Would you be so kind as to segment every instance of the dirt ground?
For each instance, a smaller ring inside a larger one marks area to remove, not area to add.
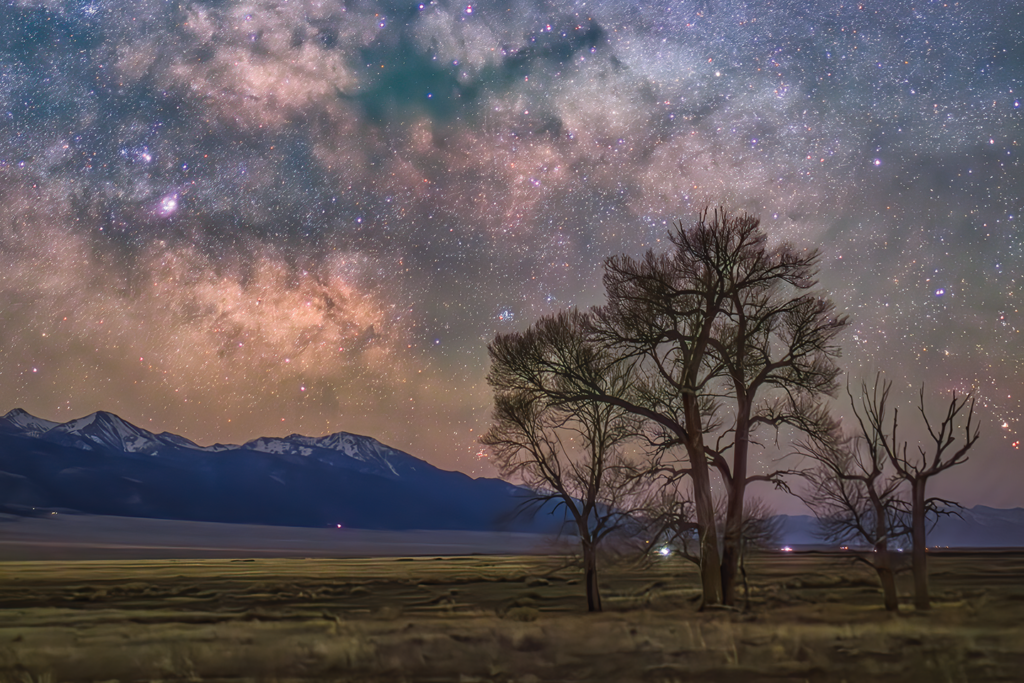
[[[602,582],[606,612],[587,615],[579,571],[557,556],[394,557],[373,559],[263,558],[176,560],[12,561],[0,563],[0,682],[199,680],[476,681],[874,681],[1024,681],[1024,553],[949,553],[932,556],[934,610],[923,615],[909,605],[909,577],[901,578],[905,602],[899,615],[885,613],[871,572],[840,554],[768,554],[750,560],[750,611],[699,611],[698,575],[692,566],[670,557],[649,567],[622,565],[606,568]]]

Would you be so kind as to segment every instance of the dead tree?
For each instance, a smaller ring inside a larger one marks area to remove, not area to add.
[[[968,452],[978,440],[981,431],[973,419],[974,400],[971,394],[960,398],[954,392],[940,423],[936,425],[926,412],[924,386],[920,388],[918,408],[929,437],[928,447],[918,446],[918,456],[909,456],[907,442],[900,443],[897,436],[898,410],[894,410],[890,429],[885,426],[884,397],[888,395],[892,382],[883,382],[883,399],[880,405],[876,402],[868,412],[869,428],[879,434],[888,459],[895,468],[899,478],[909,484],[912,550],[912,570],[915,589],[914,602],[916,610],[930,610],[930,595],[927,565],[927,519],[929,515],[941,514],[950,502],[942,499],[926,497],[926,486],[931,477],[968,460]],[[954,448],[958,421],[962,421],[963,439],[958,448]]]
[[[491,427],[480,440],[492,449],[493,461],[503,478],[521,483],[533,491],[532,501],[539,506],[551,500],[568,511],[580,541],[584,567],[588,611],[602,611],[598,579],[598,550],[603,540],[631,521],[629,499],[640,481],[619,448],[635,433],[635,418],[617,406],[598,402],[564,402],[523,381],[522,362],[540,365],[547,361],[572,359],[576,371],[604,387],[608,362],[599,349],[590,349],[579,333],[580,315],[564,314],[538,322],[535,333],[520,339],[519,354],[508,355],[509,345],[491,345],[492,365],[488,380],[494,390],[495,405]]]
[[[877,381],[869,394],[864,384],[860,410],[847,388],[861,433],[854,436],[843,436],[837,427],[828,433],[820,433],[798,443],[796,452],[811,459],[814,465],[800,472],[809,485],[800,497],[817,517],[823,538],[838,544],[864,542],[873,549],[869,560],[860,557],[874,569],[882,586],[885,608],[891,611],[898,611],[898,598],[890,543],[897,537],[907,533],[900,492],[902,480],[892,468],[884,433],[874,427],[884,421],[887,408],[888,386],[880,386]]]

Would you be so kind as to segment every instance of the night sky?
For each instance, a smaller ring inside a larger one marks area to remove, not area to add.
[[[771,237],[822,248],[822,287],[851,318],[841,362],[854,384],[884,369],[909,402],[923,379],[936,408],[953,390],[977,392],[983,437],[971,462],[937,488],[969,505],[1024,506],[1022,441],[1024,249],[1024,7],[1016,0],[974,2],[769,0],[480,2],[13,0],[0,13],[0,413],[16,407],[60,422],[104,408],[152,431],[168,430],[205,444],[293,433],[361,432],[446,468],[493,475],[476,441],[490,418],[486,344],[496,333],[524,328],[544,313],[602,302],[601,263],[609,255],[662,247],[669,224],[710,202],[759,214]]]

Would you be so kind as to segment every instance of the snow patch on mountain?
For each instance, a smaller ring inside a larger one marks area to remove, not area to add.
[[[410,470],[416,469],[411,462],[414,458],[395,449],[389,447],[371,438],[342,432],[320,437],[312,437],[296,434],[284,438],[262,437],[245,443],[241,448],[273,454],[312,457],[333,465],[328,453],[338,453],[350,459],[366,464],[374,470],[396,477],[401,476],[398,465],[404,465]]]

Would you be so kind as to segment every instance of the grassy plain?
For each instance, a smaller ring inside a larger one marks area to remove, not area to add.
[[[579,571],[559,556],[392,557],[371,559],[273,558],[0,562],[0,682],[191,680],[486,681],[878,681],[1024,681],[1024,553],[941,553],[932,557],[934,611],[917,614],[909,604],[910,583],[900,584],[906,599],[899,616],[884,613],[871,571],[837,554],[765,554],[750,561],[751,602],[749,611],[699,611],[698,577],[692,566],[672,557],[645,568],[623,564],[607,568],[602,582],[607,612],[587,615]]]

